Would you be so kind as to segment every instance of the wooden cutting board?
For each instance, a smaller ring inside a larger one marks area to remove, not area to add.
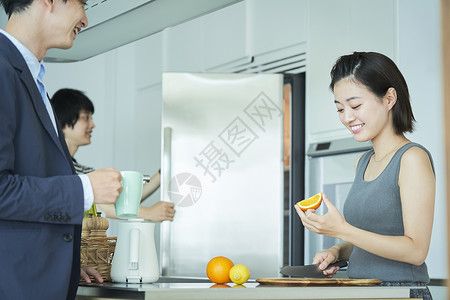
[[[269,278],[260,278],[255,280],[262,285],[270,285],[293,286],[316,286],[327,285],[334,286],[338,285],[349,286],[363,286],[378,285],[383,281],[376,279],[351,279],[329,278]]]

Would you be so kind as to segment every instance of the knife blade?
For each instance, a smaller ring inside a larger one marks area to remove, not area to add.
[[[323,272],[324,271],[319,269],[319,264],[311,264],[313,265],[297,266],[289,266],[283,267],[280,271],[280,273],[284,275],[296,277],[313,278],[325,278]],[[327,269],[337,266],[338,267],[343,267],[347,266],[347,261],[337,261],[334,263],[329,265]]]

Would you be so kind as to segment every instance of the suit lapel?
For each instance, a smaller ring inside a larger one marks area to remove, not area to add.
[[[21,73],[21,78],[25,85],[31,97],[31,101],[40,120],[47,132],[51,137],[53,141],[57,146],[63,154],[65,154],[50,118],[40,93],[33,78],[32,78],[31,74],[28,70]]]
[[[73,161],[69,151],[68,148],[67,144],[65,140],[64,135],[59,125],[59,121],[56,115],[55,113],[55,120],[57,124],[58,136],[64,152],[72,170],[73,174],[77,174],[73,165]]]
[[[7,37],[0,33],[0,51],[4,52],[14,67],[20,74],[19,76],[27,90],[30,96],[30,99],[35,110],[43,126],[57,147],[66,158],[71,162],[63,148],[62,144],[56,133],[40,93],[28,67],[23,57],[16,47],[11,42]],[[56,124],[58,129],[60,127]],[[72,164],[69,165],[73,168]]]

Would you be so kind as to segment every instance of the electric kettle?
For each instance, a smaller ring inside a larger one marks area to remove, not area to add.
[[[159,278],[159,268],[156,250],[154,240],[154,233],[155,223],[147,222],[142,219],[128,219],[130,220],[120,222],[118,226],[118,231],[117,242],[111,268],[111,277],[114,282],[133,283],[151,283],[156,282]]]

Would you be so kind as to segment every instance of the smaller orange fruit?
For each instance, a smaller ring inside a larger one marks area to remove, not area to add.
[[[215,257],[209,261],[207,265],[206,272],[208,277],[212,282],[220,284],[227,283],[230,281],[229,273],[231,269],[234,265],[232,261],[231,260],[227,258],[222,256],[217,256],[219,257]]]
[[[248,281],[250,274],[249,268],[242,264],[237,264],[230,269],[229,276],[232,282],[236,284],[240,285]]]
[[[318,193],[318,194],[304,200],[300,201],[297,203],[296,204],[301,210],[305,211],[309,209],[317,209],[320,205],[323,198],[323,194],[322,193]]]

